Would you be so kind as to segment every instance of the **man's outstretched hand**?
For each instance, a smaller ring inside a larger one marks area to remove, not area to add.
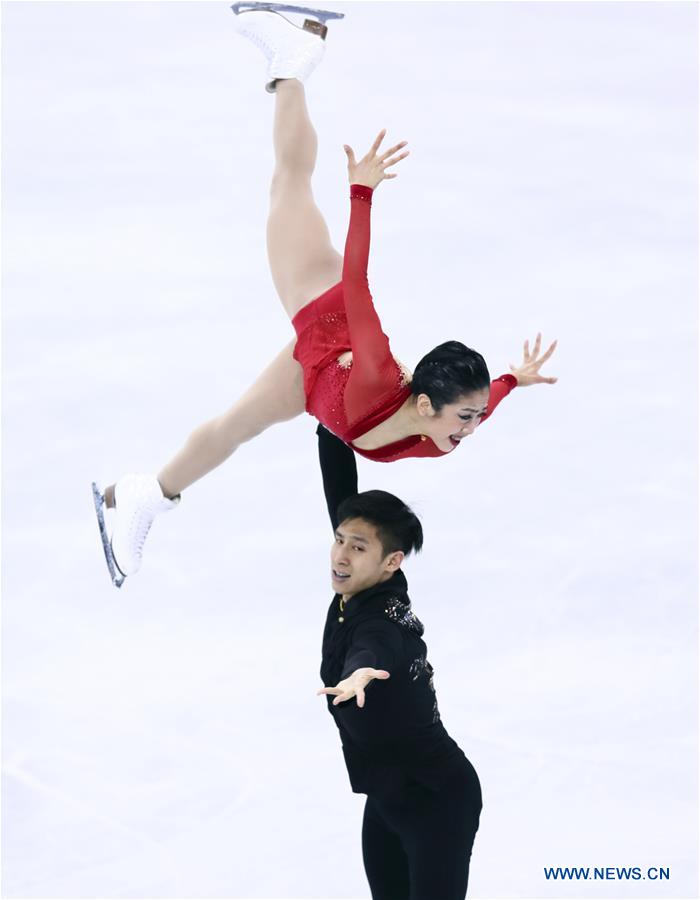
[[[333,706],[357,696],[357,707],[363,707],[365,702],[365,688],[374,679],[386,679],[390,677],[390,672],[367,667],[358,669],[345,679],[340,682],[334,687],[320,689],[316,695],[335,695]]]

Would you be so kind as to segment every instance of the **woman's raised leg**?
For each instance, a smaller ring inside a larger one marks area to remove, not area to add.
[[[303,84],[294,78],[277,81],[273,133],[275,164],[270,193],[270,210],[267,227],[267,249],[272,277],[277,291],[290,319],[302,307],[339,281],[342,275],[342,257],[332,246],[327,225],[313,198],[311,180],[317,154],[317,137],[308,115]],[[240,444],[259,434],[269,426],[301,414],[305,407],[302,369],[292,356],[293,340],[269,366],[251,388],[226,412],[196,428],[181,449],[157,475],[165,497],[173,497],[226,460]],[[111,485],[104,493],[108,507],[114,506],[114,491]]]
[[[309,302],[341,280],[343,260],[341,255],[333,248],[326,223],[313,198],[311,180],[317,154],[317,136],[308,114],[303,83],[295,79],[277,80],[273,132],[275,163],[270,193],[270,209],[267,227],[267,246],[270,269],[275,287],[290,319]]]
[[[281,300],[291,319],[300,308],[340,280],[342,273],[342,258],[332,246],[325,221],[314,201],[311,189],[311,180],[317,153],[317,137],[308,115],[303,84],[295,78],[277,81],[273,133],[275,164],[270,194],[270,211],[267,228],[267,247],[272,277]],[[302,368],[291,355],[296,341],[292,341],[270,365],[253,385],[229,410],[195,429],[182,449],[158,474],[158,480],[166,497],[173,497],[227,459],[240,444],[258,435],[269,426],[292,418],[302,413],[305,407]]]

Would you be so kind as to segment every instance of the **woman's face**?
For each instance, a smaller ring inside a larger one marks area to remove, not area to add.
[[[472,433],[478,425],[486,413],[489,396],[489,389],[485,388],[462,396],[457,402],[443,406],[439,413],[435,412],[427,396],[423,394],[418,397],[417,408],[420,415],[424,417],[425,424],[423,433],[432,439],[439,449],[445,452],[449,452],[459,445],[460,441]]]

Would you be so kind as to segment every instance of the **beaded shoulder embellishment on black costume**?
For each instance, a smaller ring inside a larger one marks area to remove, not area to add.
[[[385,611],[387,615],[391,620],[413,632],[420,637],[424,632],[424,626],[411,610],[410,605],[410,601],[406,602],[401,600],[399,596],[393,595],[386,600]]]

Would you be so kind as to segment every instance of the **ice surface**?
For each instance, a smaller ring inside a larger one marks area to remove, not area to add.
[[[141,573],[116,592],[106,576],[89,482],[162,466],[195,425],[227,408],[292,335],[268,273],[264,240],[274,99],[265,93],[263,59],[234,33],[227,3],[7,3],[3,7],[4,318],[3,889],[5,897],[142,897],[367,898],[359,841],[363,798],[350,792],[333,724],[317,696],[320,634],[329,599],[328,530],[310,417],[273,428],[185,494],[181,506],[154,526]],[[424,623],[443,720],[480,772],[485,806],[473,856],[470,895],[478,897],[684,897],[697,895],[697,5],[686,3],[474,3],[332,3],[347,18],[330,26],[326,59],[308,83],[308,101],[321,143],[313,190],[341,250],[348,213],[344,142],[363,154],[380,127],[410,143],[411,155],[374,198],[370,284],[395,353],[411,367],[433,344],[456,337],[484,352],[494,376],[506,371],[538,329],[561,344],[549,367],[559,384],[515,391],[486,425],[449,458],[381,465],[360,460],[361,488],[383,487],[413,503],[425,523],[426,551],[405,567],[416,612]],[[670,882],[545,882],[543,866],[670,866]]]

